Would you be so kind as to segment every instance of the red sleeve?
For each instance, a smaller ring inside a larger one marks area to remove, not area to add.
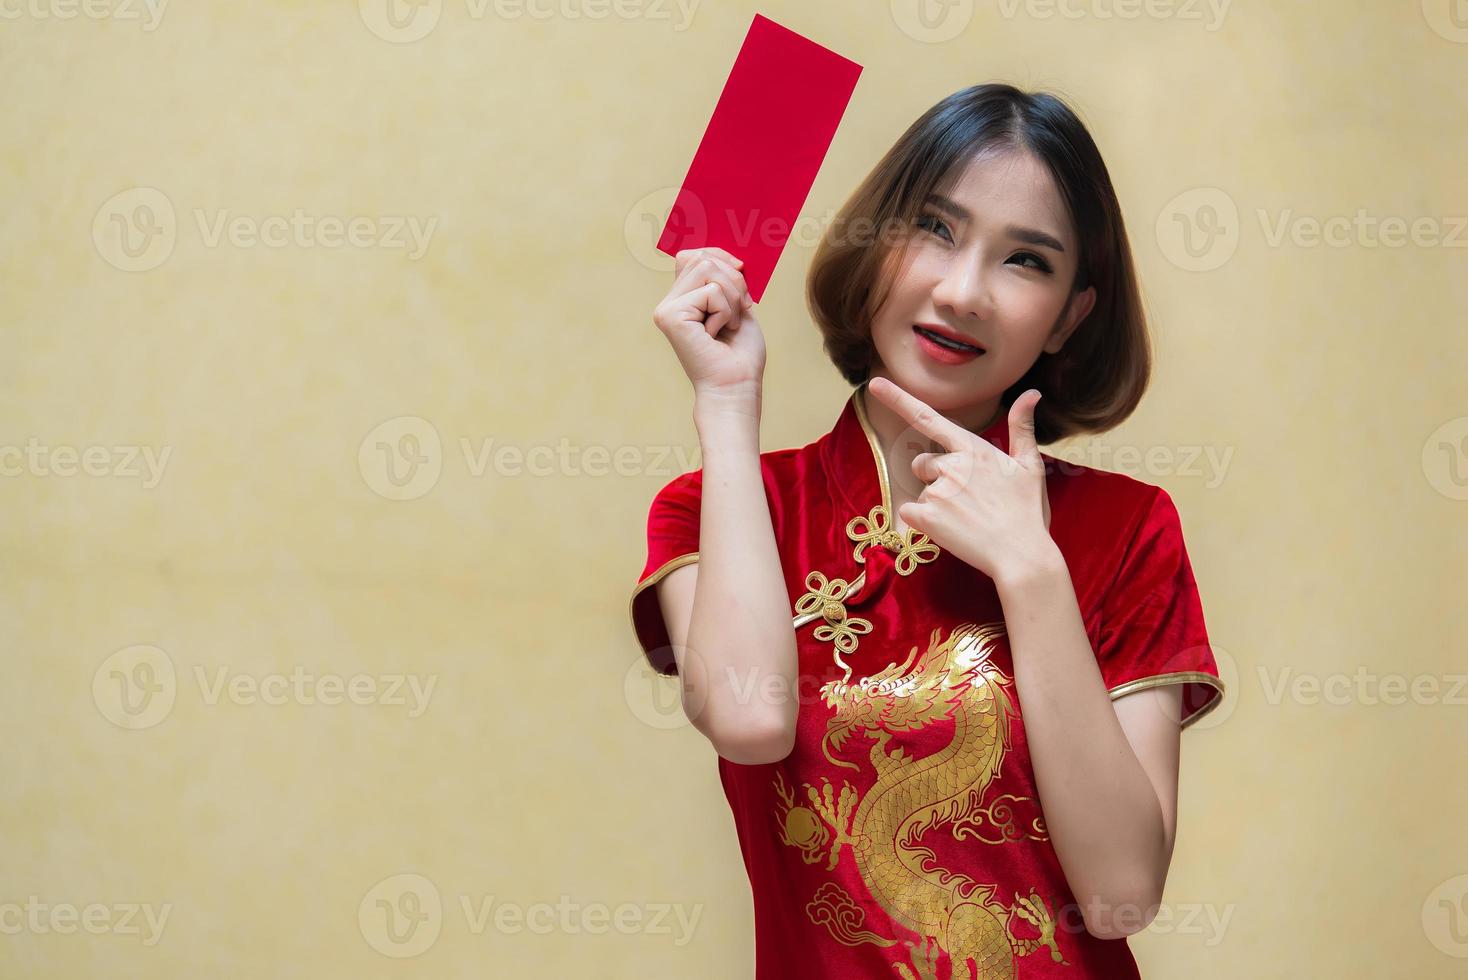
[[[1182,726],[1186,727],[1220,704],[1225,690],[1209,642],[1200,599],[1184,543],[1179,515],[1169,495],[1159,487],[1152,487],[1153,493],[1125,550],[1118,573],[1104,599],[1097,657],[1103,678],[1113,700],[1142,689],[1168,684],[1183,683]]]
[[[647,519],[647,559],[630,601],[630,615],[636,637],[653,670],[666,675],[676,675],[676,664],[657,595],[656,584],[673,570],[698,560],[700,507],[702,470],[677,476],[659,491],[652,502]]]

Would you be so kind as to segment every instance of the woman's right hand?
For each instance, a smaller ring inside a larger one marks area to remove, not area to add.
[[[674,285],[654,310],[653,320],[672,345],[680,363],[694,387],[696,397],[758,397],[765,363],[766,348],[740,268],[742,262],[721,248],[707,247],[680,251],[675,256]]]

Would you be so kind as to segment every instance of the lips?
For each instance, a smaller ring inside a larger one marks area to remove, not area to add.
[[[939,324],[925,323],[914,324],[914,332],[923,333],[941,344],[971,352],[983,353],[986,349],[967,336]]]

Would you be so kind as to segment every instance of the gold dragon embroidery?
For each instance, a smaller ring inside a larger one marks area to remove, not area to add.
[[[1056,941],[1056,925],[1046,904],[1034,889],[1005,906],[996,887],[937,864],[935,851],[921,843],[925,831],[937,824],[951,824],[955,838],[972,835],[992,844],[1026,837],[1047,840],[1042,819],[1020,828],[1007,802],[1021,799],[1005,795],[986,807],[981,804],[1011,744],[1010,725],[1017,710],[1009,690],[1009,678],[989,657],[1004,630],[1003,622],[984,625],[962,624],[941,642],[936,628],[921,659],[915,645],[904,662],[851,683],[851,668],[836,654],[846,673],[822,686],[824,703],[834,710],[822,742],[823,754],[835,766],[859,770],[860,764],[838,756],[865,757],[877,776],[874,785],[862,796],[844,779],[839,789],[822,776],[820,789],[805,783],[806,804],[800,804],[779,771],[774,784],[781,801],[776,817],[782,842],[799,850],[803,861],[834,870],[845,847],[870,894],[893,921],[920,937],[906,942],[913,967],[898,961],[892,965],[903,980],[937,980],[938,955],[947,952],[954,974],[981,980],[1012,980],[1017,974],[1017,959],[1047,946],[1054,962],[1068,966]],[[890,947],[898,942],[863,927],[864,909],[835,882],[826,882],[806,904],[807,915],[839,942]],[[954,737],[945,747],[920,759],[907,757],[901,748],[886,749],[894,733],[914,731],[948,717],[954,721]],[[1039,931],[1039,938],[1016,937],[1010,928],[1015,915]]]

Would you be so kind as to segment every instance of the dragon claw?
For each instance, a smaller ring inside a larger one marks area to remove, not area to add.
[[[919,942],[905,941],[912,962],[917,971],[916,976],[905,964],[899,963],[893,964],[895,970],[905,980],[937,980],[937,961],[940,950],[935,942],[925,935]]]

